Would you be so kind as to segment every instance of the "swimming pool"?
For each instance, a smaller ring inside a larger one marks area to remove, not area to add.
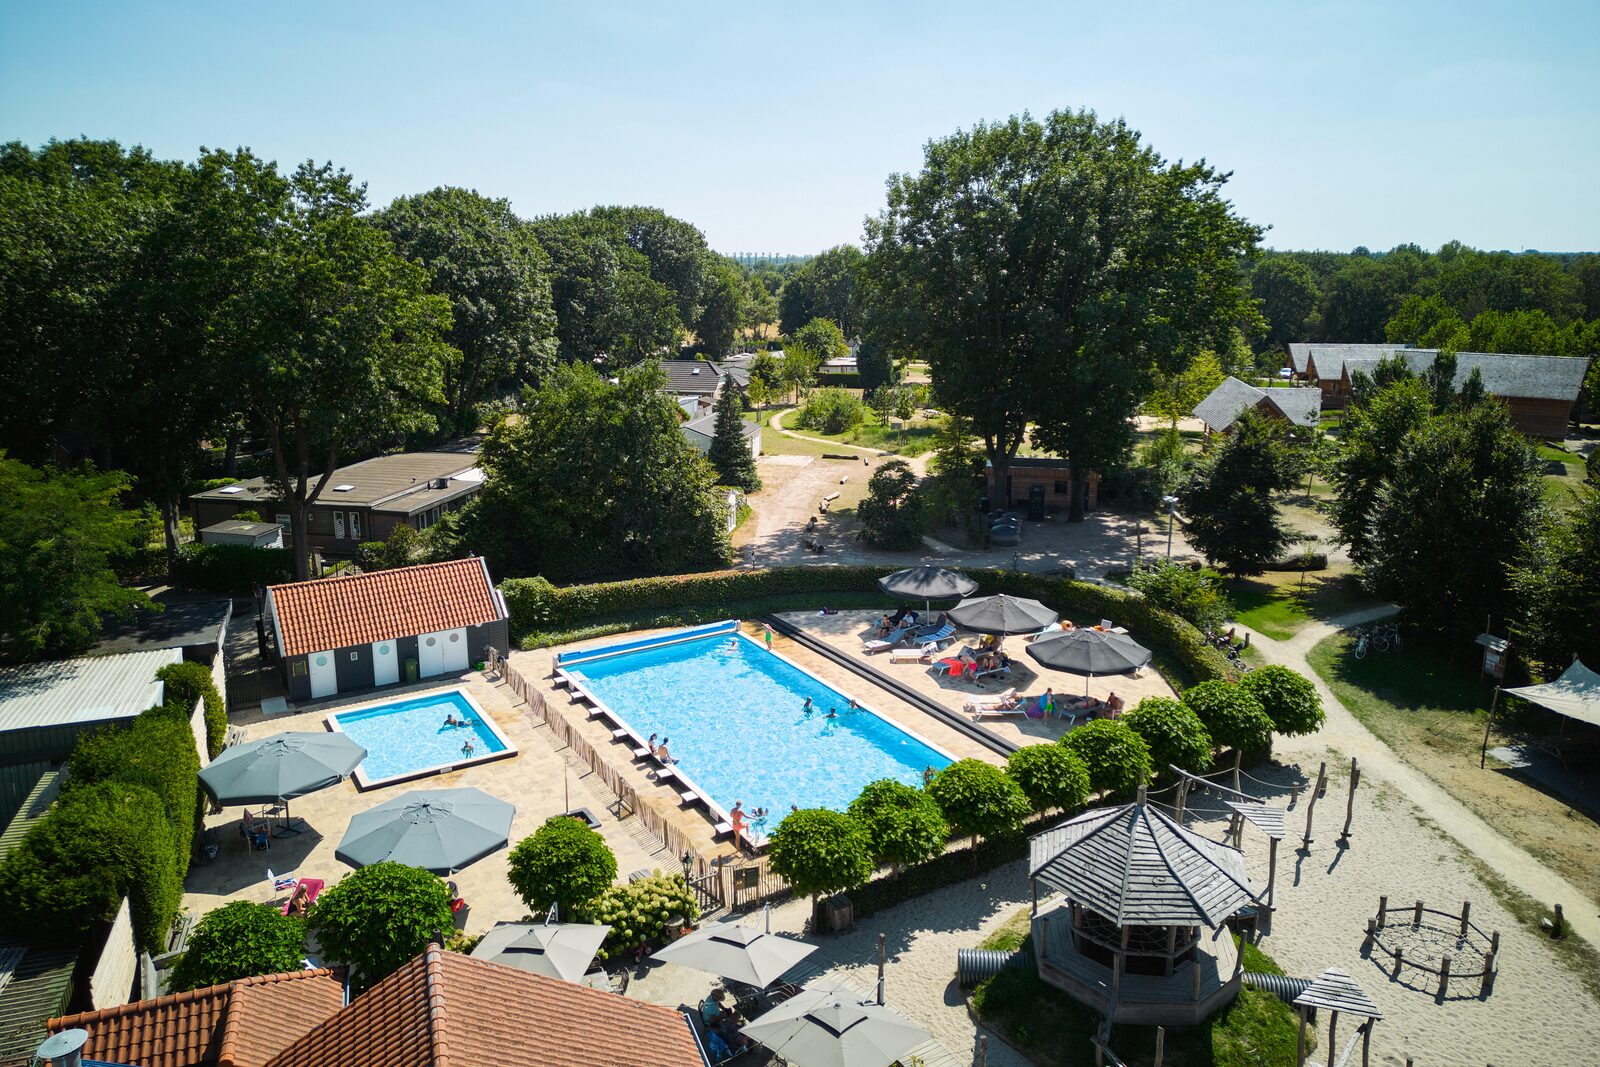
[[[329,715],[326,721],[331,729],[342,732],[367,749],[368,754],[353,774],[359,789],[387,785],[514,755],[517,750],[463,688],[438,690],[412,699],[359,708]],[[447,717],[465,721],[467,726],[445,726]]]
[[[666,737],[681,771],[725,811],[741,800],[747,813],[763,807],[772,813],[766,823],[774,826],[793,806],[844,809],[865,784],[884,777],[921,785],[924,769],[948,766],[953,757],[867,709],[849,710],[849,697],[730,627],[709,636],[667,635],[664,643],[633,645],[621,654],[574,658],[569,668],[580,673],[583,687],[641,735]],[[808,716],[802,709],[808,696],[816,710]],[[838,718],[826,718],[829,708],[837,709]]]

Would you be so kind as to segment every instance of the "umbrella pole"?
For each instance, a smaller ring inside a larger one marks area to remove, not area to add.
[[[283,800],[284,810],[282,822],[278,830],[273,833],[274,837],[282,838],[301,834],[302,830],[294,827],[290,811],[290,798],[279,798]]]

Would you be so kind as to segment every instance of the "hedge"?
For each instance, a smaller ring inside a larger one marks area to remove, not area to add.
[[[241,545],[191,543],[180,548],[174,577],[183,585],[210,592],[233,594],[251,593],[257,587],[290,581],[292,577],[292,551],[282,548],[257,548]]]
[[[811,606],[826,603],[830,594],[883,597],[875,582],[894,568],[855,566],[817,566],[752,570],[731,570],[557,588],[541,577],[507,579],[500,584],[508,605],[512,638],[525,648],[540,646],[552,633],[575,639],[575,631],[628,620],[649,624],[645,616],[655,613],[669,617],[657,625],[675,625],[691,613],[697,620],[730,617],[751,600],[784,595],[802,595]],[[1185,685],[1234,675],[1227,658],[1186,621],[1149,603],[1137,592],[1086,582],[995,570],[965,570],[980,586],[980,596],[1003,592],[1037,599],[1063,614],[1083,618],[1110,618],[1134,631],[1138,639],[1171,658],[1162,666],[1182,672],[1177,681]]]
[[[209,758],[215,758],[222,750],[229,725],[225,705],[209,670],[199,663],[183,662],[162,667],[155,675],[165,685],[165,702],[179,707],[187,719],[197,700],[203,701]]]

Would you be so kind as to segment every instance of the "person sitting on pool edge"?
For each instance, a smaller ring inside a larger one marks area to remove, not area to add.
[[[656,759],[663,764],[670,764],[676,761],[671,755],[668,747],[670,739],[663,736],[662,742],[655,752]]]
[[[647,740],[647,748],[650,755],[653,758],[657,757],[658,749],[657,741],[658,733],[652,733]]]

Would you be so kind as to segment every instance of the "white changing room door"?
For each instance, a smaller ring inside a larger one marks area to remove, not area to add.
[[[374,642],[372,646],[374,685],[381,686],[397,682],[399,678],[398,658],[394,640]]]
[[[469,666],[469,658],[467,644],[467,632],[465,628],[447,631],[444,636],[444,670],[448,673],[465,672]]]
[[[309,654],[308,659],[312,700],[320,698],[337,694],[337,679],[334,653],[330,651]]]
[[[464,628],[421,635],[418,640],[419,677],[430,677],[454,671],[465,671],[467,667],[466,632]]]

